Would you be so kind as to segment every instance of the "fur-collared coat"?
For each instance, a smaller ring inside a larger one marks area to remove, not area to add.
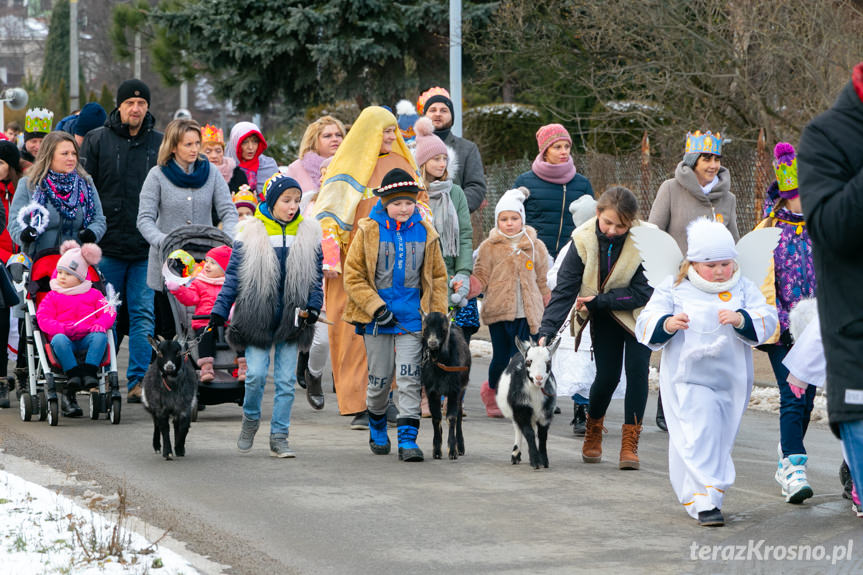
[[[536,230],[530,226],[524,226],[524,232],[516,246],[495,227],[491,231],[488,238],[480,246],[474,266],[473,274],[480,282],[484,296],[481,312],[482,321],[486,324],[515,320],[518,306],[516,299],[518,292],[516,282],[520,285],[524,311],[531,333],[538,333],[544,309],[543,298],[551,292],[546,283],[549,256],[545,244],[537,238]]]
[[[308,309],[320,310],[323,303],[321,261],[321,228],[315,220],[303,219],[298,223],[282,226],[259,211],[255,218],[249,218],[237,236],[225,277],[225,282],[211,312],[227,318],[232,304],[235,310],[226,336],[232,346],[240,349],[250,346],[267,349],[275,343],[297,340],[300,350],[306,351],[310,348],[314,333],[314,326],[297,319],[295,312]]]

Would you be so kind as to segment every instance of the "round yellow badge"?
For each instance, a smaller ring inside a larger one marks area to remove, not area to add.
[[[716,221],[720,223],[724,223],[724,218],[722,214],[720,213],[721,214],[716,214],[715,218],[715,222]]]
[[[534,264],[532,260],[527,260],[526,264],[525,265],[527,270],[533,270],[534,266]]]
[[[732,298],[732,294],[729,291],[725,291],[718,294],[719,299],[723,301],[724,302],[728,302]]]

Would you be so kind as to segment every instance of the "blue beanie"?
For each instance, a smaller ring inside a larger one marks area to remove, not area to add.
[[[273,210],[276,203],[284,192],[291,189],[296,189],[299,194],[302,195],[302,191],[299,183],[294,179],[281,173],[276,173],[267,180],[264,186],[263,192],[265,197],[265,202],[271,217],[273,214]]]
[[[84,136],[90,131],[103,125],[107,117],[107,114],[100,104],[91,101],[82,108],[72,129],[74,135]]]

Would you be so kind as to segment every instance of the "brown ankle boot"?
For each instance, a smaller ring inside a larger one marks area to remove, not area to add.
[[[588,414],[586,425],[586,432],[582,450],[583,461],[586,463],[598,463],[601,461],[602,449],[602,435],[605,430],[603,426],[604,418],[594,419]]]
[[[638,445],[639,438],[642,428],[641,424],[624,424],[622,427],[622,434],[619,469],[626,470],[639,470]]]

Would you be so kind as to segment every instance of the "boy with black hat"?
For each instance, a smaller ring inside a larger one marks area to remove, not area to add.
[[[390,452],[386,413],[393,372],[398,377],[399,407],[398,427],[399,459],[405,461],[423,461],[423,454],[416,442],[420,419],[420,388],[419,367],[421,356],[421,342],[418,334],[422,329],[422,314],[447,311],[447,276],[438,235],[432,224],[423,219],[416,205],[419,188],[412,176],[402,169],[394,169],[387,173],[374,194],[380,198],[368,218],[360,219],[344,265],[344,285],[348,298],[343,319],[357,326],[357,332],[363,335],[367,354],[369,377],[367,396],[371,452],[384,456]]]

